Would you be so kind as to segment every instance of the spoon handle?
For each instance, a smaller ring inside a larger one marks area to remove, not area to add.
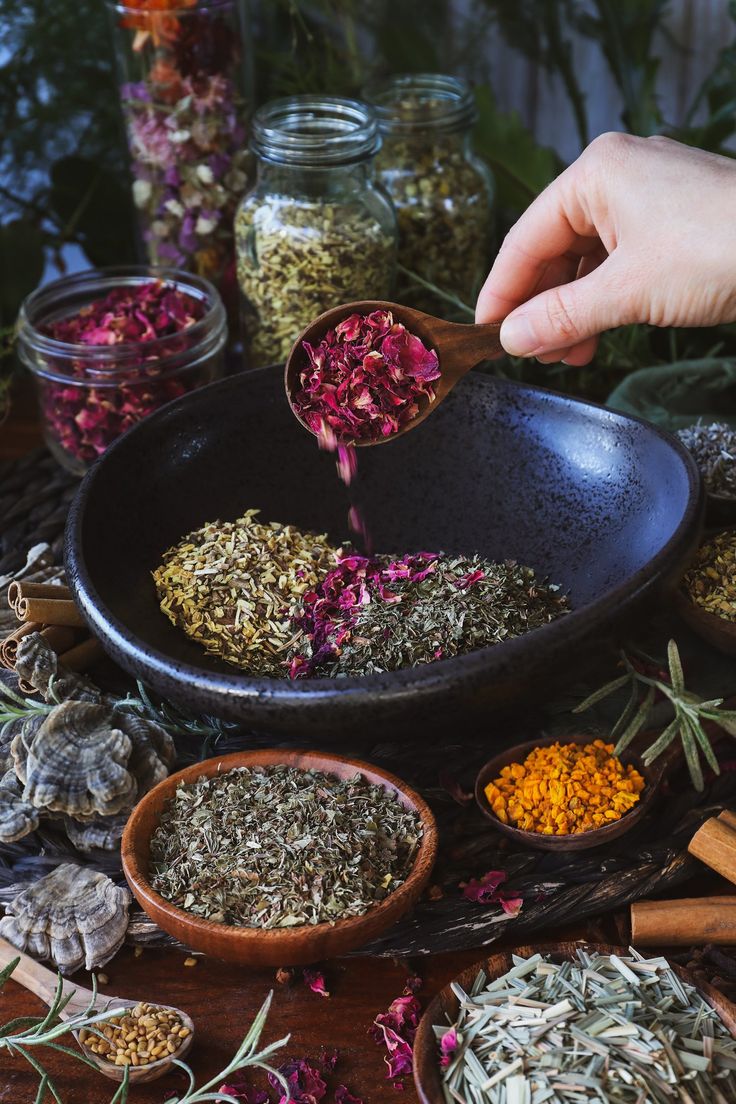
[[[440,367],[449,361],[453,364],[462,365],[465,372],[483,360],[494,358],[504,351],[500,341],[501,323],[473,324],[449,323],[445,322],[436,327],[434,335],[440,352]]]
[[[48,1007],[53,1004],[57,990],[58,975],[37,962],[29,956],[18,950],[5,940],[0,938],[0,968],[4,968],[17,958],[20,960],[13,971],[11,978],[41,999]],[[67,1018],[87,1008],[92,996],[91,991],[64,981],[63,996],[73,993],[69,1003],[62,1014],[62,1018]]]

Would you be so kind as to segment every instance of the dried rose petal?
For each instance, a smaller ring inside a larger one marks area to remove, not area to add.
[[[391,1080],[396,1088],[403,1088],[403,1078],[412,1072],[413,1044],[421,1013],[421,1006],[416,994],[421,985],[421,979],[412,976],[407,981],[403,994],[392,1002],[387,1011],[377,1016],[369,1033],[375,1042],[384,1045],[387,1052],[384,1059],[387,1066],[387,1079]]]
[[[364,1104],[363,1100],[350,1092],[346,1085],[340,1084],[335,1089],[334,1096],[335,1104]]]
[[[300,389],[294,397],[294,407],[301,418],[318,436],[322,447],[330,448],[362,440],[376,440],[394,433],[417,415],[422,401],[435,398],[431,383],[441,375],[436,351],[427,348],[418,336],[411,333],[387,311],[376,311],[364,316],[355,313],[328,332],[316,348],[304,341],[307,363],[300,373]]]
[[[275,1076],[269,1072],[268,1078],[270,1085],[279,1092],[278,1104],[315,1104],[325,1096],[327,1087],[317,1068],[311,1064],[309,1059],[295,1059],[278,1067],[278,1072],[288,1085],[288,1094],[284,1094],[283,1087]]]
[[[224,1083],[218,1090],[219,1093],[229,1095],[243,1104],[270,1104],[270,1098],[268,1093],[263,1090],[254,1089],[249,1081],[243,1079],[242,1075],[236,1075],[235,1081]]]
[[[308,988],[322,997],[329,998],[330,994],[326,987],[325,977],[322,971],[306,968],[303,971],[304,981]]]
[[[517,916],[521,910],[524,899],[519,895],[503,891],[499,888],[508,879],[505,871],[488,871],[480,880],[472,879],[466,883],[461,881],[460,886],[466,899],[481,904],[499,904],[505,913],[511,917]]]
[[[440,1065],[443,1068],[447,1068],[451,1062],[458,1045],[457,1032],[454,1026],[446,1031],[440,1038],[440,1050],[441,1054]]]

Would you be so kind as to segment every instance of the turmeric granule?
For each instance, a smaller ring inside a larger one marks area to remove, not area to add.
[[[575,834],[598,828],[619,819],[634,806],[645,785],[644,777],[631,765],[624,765],[613,753],[613,745],[597,739],[586,745],[571,743],[535,748],[522,763],[513,763],[503,768],[499,777],[485,787],[485,795],[495,815],[503,822],[523,830],[549,835]]]

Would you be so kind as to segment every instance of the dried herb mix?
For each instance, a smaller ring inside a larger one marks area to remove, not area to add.
[[[736,429],[724,423],[709,423],[690,426],[678,431],[678,436],[687,449],[691,452],[702,475],[708,494],[728,498],[736,498]]]
[[[686,592],[692,601],[706,611],[731,622],[736,622],[736,530],[729,530],[721,533],[703,543],[698,550],[691,566],[684,578],[683,585]]]
[[[235,222],[238,280],[245,299],[246,336],[252,367],[284,361],[300,331],[314,318],[336,303],[390,297],[394,277],[396,248],[394,234],[372,210],[355,202],[334,202],[329,199],[279,195],[275,192],[267,195],[249,194],[238,209]]]
[[[468,995],[454,982],[452,987],[461,1007],[453,1024],[435,1027],[445,1100],[450,1104],[585,1104],[668,1104],[677,1100],[687,1104],[725,1104],[736,1099],[736,1042],[718,1016],[692,986],[681,981],[664,958],[646,959],[633,950],[624,958],[585,952],[581,947],[573,960],[558,965],[539,954],[527,959],[514,955],[512,969],[492,982],[481,970]]]
[[[434,400],[433,381],[440,377],[438,356],[400,322],[395,321],[390,311],[378,310],[366,315],[352,314],[327,333],[316,348],[306,341],[302,343],[308,358],[299,375],[300,388],[294,396],[294,409],[318,437],[323,446],[330,448],[360,440],[377,440],[390,436],[417,416],[422,400]],[[343,466],[340,475],[348,483],[354,471],[354,454],[339,457]]]
[[[212,522],[191,533],[164,554],[163,563],[152,573],[163,613],[208,651],[255,675],[284,676],[294,635],[301,635],[292,621],[300,599],[315,586],[333,564],[337,549],[329,544],[326,537],[306,533],[293,526],[258,521],[259,510],[250,510],[233,522]]]
[[[191,783],[181,783],[164,812],[151,841],[152,887],[169,901],[192,914],[219,922],[250,927],[281,928],[322,923],[362,914],[401,885],[411,870],[422,835],[420,818],[382,786],[369,784],[359,773],[351,779],[285,766],[236,769]]]

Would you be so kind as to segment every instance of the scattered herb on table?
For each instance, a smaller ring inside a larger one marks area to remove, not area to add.
[[[309,638],[309,651],[295,656],[291,666],[292,677],[362,675],[410,667],[489,646],[542,626],[568,611],[567,602],[557,586],[538,581],[533,570],[510,561],[500,564],[473,557],[450,556],[431,553],[419,553],[398,559],[389,556],[363,557],[344,554],[314,592],[304,595],[304,615],[298,622]]]
[[[736,1100],[736,1042],[718,1016],[692,986],[680,980],[664,958],[645,959],[633,950],[625,958],[579,950],[573,960],[557,964],[539,953],[528,959],[513,955],[511,970],[491,982],[482,970],[467,994],[456,982],[451,985],[460,1007],[454,1023],[434,1026],[445,1096],[448,1101],[487,1101],[491,1104],[555,1100],[596,1101],[721,1101]]]
[[[736,498],[736,428],[723,423],[714,422],[686,427],[678,431],[677,435],[693,456],[703,478],[708,494],[726,498]]]
[[[412,867],[422,835],[420,818],[381,786],[368,783],[358,774],[350,779],[284,766],[237,769],[189,784],[181,783],[170,801],[151,840],[152,887],[167,900],[197,916],[222,923],[265,928],[281,928],[322,923],[363,914],[404,882]]]
[[[300,389],[293,398],[295,410],[326,447],[355,442],[385,438],[410,422],[418,414],[422,400],[432,401],[434,397],[432,382],[441,376],[437,354],[399,322],[395,322],[390,311],[378,310],[366,315],[353,314],[328,332],[316,348],[303,341],[308,361],[299,374]]]
[[[696,605],[708,612],[730,622],[736,622],[736,530],[729,530],[718,534],[701,544],[682,584],[686,594]]]
[[[160,359],[185,353],[195,340],[186,333],[204,316],[204,302],[159,279],[148,283],[115,288],[103,298],[85,306],[73,314],[43,325],[39,332],[64,346],[81,346],[70,362],[68,349],[59,348],[58,366],[52,353],[48,353],[48,367],[70,377],[67,383],[38,374],[39,396],[45,423],[60,447],[74,459],[87,463],[97,458],[123,432],[166,403],[210,379],[207,367],[173,375],[161,374]],[[109,386],[105,367],[95,358],[95,349],[108,353],[118,347],[123,358],[114,368],[116,386]]]
[[[685,688],[683,670],[676,642],[670,639],[668,646],[668,672],[660,670],[655,661],[642,655],[635,660],[621,652],[621,663],[626,672],[594,692],[572,710],[580,714],[621,689],[629,688],[629,700],[621,715],[611,731],[610,738],[615,741],[614,754],[619,756],[647,725],[658,693],[670,702],[674,711],[673,719],[647,749],[640,754],[643,762],[647,767],[677,739],[681,741],[689,773],[695,789],[702,792],[704,785],[700,754],[716,775],[721,772],[705,726],[706,721],[716,725],[736,737],[736,711],[721,709],[723,698],[704,700]]]
[[[288,649],[301,634],[292,622],[299,600],[315,587],[334,562],[336,551],[324,537],[306,533],[293,526],[258,521],[258,510],[250,510],[233,522],[212,522],[191,533],[164,554],[163,563],[152,573],[163,613],[208,651],[255,675],[286,676],[288,672]]]
[[[502,768],[500,776],[485,786],[485,795],[493,812],[502,822],[523,830],[548,835],[578,834],[617,821],[637,803],[646,782],[632,764],[624,765],[613,752],[613,745],[597,739],[587,744],[568,743],[535,748],[522,763],[512,763]]]
[[[317,200],[252,195],[240,206],[235,221],[238,280],[245,299],[245,336],[253,367],[285,361],[297,336],[311,320],[338,303],[390,297],[393,282],[396,249],[394,236],[373,213],[359,205]]]

